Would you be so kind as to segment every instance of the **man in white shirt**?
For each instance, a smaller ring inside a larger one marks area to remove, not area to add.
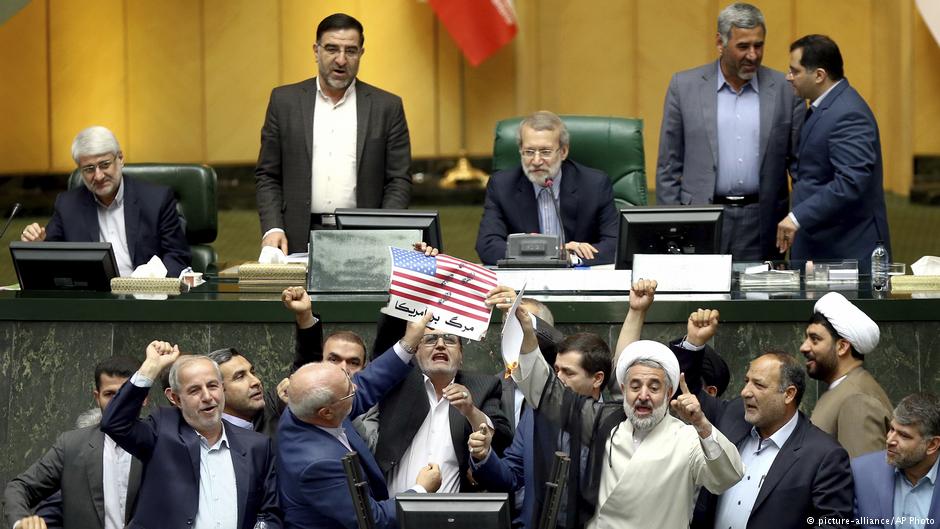
[[[60,514],[64,529],[118,529],[124,527],[130,516],[137,494],[141,470],[140,462],[118,446],[111,438],[103,433],[96,420],[94,425],[61,434],[53,447],[28,469],[7,484],[4,496],[7,520],[10,525],[19,529],[32,529],[46,527],[43,518],[29,515],[38,503],[57,491],[61,491]],[[115,356],[99,362],[95,369],[95,387],[93,394],[97,406],[103,411],[121,386],[139,368],[140,362],[127,357]]]
[[[111,243],[120,276],[129,276],[133,270],[156,256],[162,260],[169,277],[176,277],[191,264],[191,256],[172,189],[123,176],[124,155],[114,134],[105,127],[94,126],[81,130],[72,143],[72,156],[80,172],[84,185],[61,193],[56,199],[53,216],[46,228],[36,223],[27,226],[20,237],[22,241],[106,242]]]
[[[272,92],[261,134],[261,147],[255,173],[263,246],[275,246],[287,253],[306,252],[310,228],[335,227],[334,210],[338,208],[407,208],[410,199],[411,181],[408,171],[411,161],[409,134],[400,98],[357,79],[360,61],[365,51],[363,27],[358,20],[341,12],[325,17],[318,26],[314,48],[319,76],[298,83],[275,88]]]

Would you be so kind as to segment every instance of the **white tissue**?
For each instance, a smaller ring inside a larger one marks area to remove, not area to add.
[[[259,264],[282,264],[287,262],[287,257],[278,247],[270,246],[263,246],[258,259]]]
[[[167,275],[167,270],[161,259],[157,256],[153,256],[146,264],[138,266],[131,274],[131,278],[165,278]]]
[[[911,268],[914,275],[927,276],[940,275],[940,257],[932,256],[924,256],[911,265]]]

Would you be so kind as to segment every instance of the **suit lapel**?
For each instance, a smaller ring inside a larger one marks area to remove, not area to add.
[[[82,212],[83,227],[86,233],[87,240],[97,242],[100,240],[100,231],[98,223],[98,219],[97,210],[98,206],[93,193],[85,187],[83,194],[85,206]]]
[[[200,449],[200,442],[197,434],[193,428],[186,423],[181,414],[178,415],[179,425],[179,434],[181,442],[186,446],[190,459],[194,482],[198,484],[200,479],[200,460],[201,456]]]
[[[238,427],[229,427],[223,422],[229,446],[229,450],[232,460],[235,477],[238,506],[237,524],[236,527],[242,527],[247,503],[248,484],[251,480],[251,468],[248,459],[247,450],[242,444],[236,433],[232,431]]]
[[[808,420],[802,413],[798,412],[797,426],[789,438],[780,449],[763,481],[751,512],[755,512],[782,480],[788,471],[795,466],[800,458],[799,451],[802,447],[806,427]]]
[[[99,429],[95,429],[90,436],[87,443],[84,448],[81,456],[82,460],[85,464],[88,481],[89,493],[99,520],[103,527],[105,517],[104,508],[103,483],[103,463],[104,433]]]
[[[576,166],[571,162],[567,160],[562,165],[562,174],[560,194],[560,210],[564,227],[565,235],[568,241],[562,241],[563,244],[571,240],[579,240],[581,237],[578,231],[578,213],[579,209],[578,198],[578,185],[577,178],[578,172]]]
[[[706,132],[713,157],[713,162],[717,168],[718,160],[717,105],[717,90],[715,76],[717,67],[717,62],[714,67],[708,70],[703,74],[699,89],[700,101],[704,126]]]
[[[832,104],[849,86],[847,79],[843,78],[842,82],[830,91],[815,110],[813,112],[809,119],[807,119],[801,131],[800,145],[799,149],[802,151],[808,137],[812,131],[813,127],[822,119],[824,114]]]
[[[308,164],[309,167],[312,157],[312,147],[313,123],[317,93],[317,81],[315,77],[311,82],[306,84],[302,87],[301,104],[301,110]]]
[[[347,420],[342,424],[351,448],[358,454],[360,465],[365,474],[369,484],[373,498],[380,501],[388,498],[388,491],[387,484],[377,463],[367,445],[349,421]]]
[[[131,462],[128,483],[127,495],[125,501],[125,523],[130,523],[135,506],[142,474],[142,465],[137,458],[132,457]]]
[[[371,91],[367,85],[356,80],[356,87],[357,136],[356,151],[357,168],[361,166],[360,162],[363,154],[365,139],[367,135],[372,105]]]
[[[124,204],[125,234],[131,262],[133,267],[137,262],[136,247],[135,243],[138,239],[140,208],[137,207],[137,198],[134,186],[132,182],[129,178],[125,177],[121,180],[124,187]]]
[[[758,169],[762,166],[764,157],[766,153],[777,100],[777,92],[775,89],[775,82],[771,77],[764,75],[764,69],[762,66],[758,71],[760,128],[759,135],[759,148]]]

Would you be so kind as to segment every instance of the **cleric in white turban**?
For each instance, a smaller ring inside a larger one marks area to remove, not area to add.
[[[806,368],[809,376],[828,385],[813,410],[811,417],[812,423],[836,438],[852,457],[884,449],[887,429],[892,413],[892,403],[880,385],[864,366],[864,356],[872,352],[878,344],[880,335],[878,326],[871,318],[839,293],[831,292],[819,299],[814,308],[814,313],[806,328],[806,336],[799,350],[806,359]]]

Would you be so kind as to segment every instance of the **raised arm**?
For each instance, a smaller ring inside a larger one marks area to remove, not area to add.
[[[640,279],[632,284],[629,297],[629,308],[620,332],[615,349],[612,365],[616,367],[620,352],[630,344],[640,339],[642,328],[645,321],[646,313],[653,302],[657,284],[655,280]]]

